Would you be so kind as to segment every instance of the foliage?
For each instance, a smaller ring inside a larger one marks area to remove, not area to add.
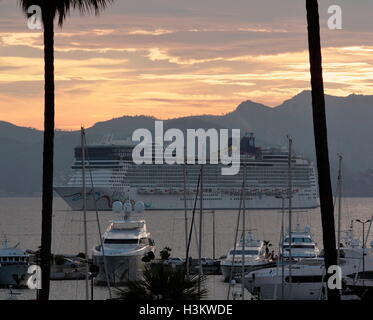
[[[118,289],[118,296],[120,300],[199,300],[207,295],[207,290],[204,286],[205,282],[205,277],[201,276],[191,276],[187,277],[182,269],[174,269],[169,266],[161,263],[150,266],[146,266],[143,275],[143,280],[128,282],[125,289]],[[198,290],[199,285],[202,287]]]
[[[169,253],[173,250],[171,248],[167,247],[164,248],[164,249],[160,251],[160,256],[162,260],[166,260],[170,258],[171,254]]]
[[[58,23],[61,27],[64,21],[71,11],[76,9],[82,14],[94,12],[97,15],[115,0],[18,0],[24,12],[27,14],[29,7],[33,5],[39,5],[43,10],[48,9],[52,15],[54,20],[56,16],[58,19]]]

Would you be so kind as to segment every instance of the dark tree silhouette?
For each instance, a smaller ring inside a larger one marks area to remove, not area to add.
[[[322,61],[320,37],[320,31],[318,5],[318,0],[306,0],[308,28],[309,55],[311,76],[314,134],[316,151],[318,175],[320,202],[323,236],[323,242],[325,253],[325,267],[327,268],[332,265],[337,265],[337,257],[335,231],[333,200],[332,190],[330,176],[330,169],[328,147],[324,89],[322,70]],[[328,289],[328,300],[340,300],[340,295],[338,290],[332,290]],[[327,273],[326,278],[330,277]]]
[[[160,256],[162,260],[166,260],[170,258],[171,254],[169,253],[173,250],[170,249],[172,248],[166,247],[164,249],[160,251]]]
[[[204,288],[198,291],[199,283],[204,284],[206,278],[198,276],[192,276],[186,277],[183,269],[174,269],[168,265],[161,263],[150,266],[146,266],[143,275],[143,280],[128,282],[125,289],[118,289],[118,297],[122,300],[199,300],[207,295],[207,290]]]
[[[57,16],[58,23],[61,27],[72,9],[77,9],[82,13],[94,11],[97,14],[114,0],[19,0],[19,3],[26,15],[28,14],[28,8],[33,5],[38,5],[42,11],[42,21],[44,28],[44,88],[45,92],[44,101],[44,131],[43,154],[42,205],[42,225],[41,248],[40,259],[41,257],[42,281],[42,288],[39,295],[39,300],[48,300],[50,287],[50,269],[52,226],[53,194],[53,172],[54,138],[55,91],[54,76],[54,21]]]

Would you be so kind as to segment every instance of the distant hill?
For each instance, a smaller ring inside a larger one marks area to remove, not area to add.
[[[203,115],[171,119],[164,121],[165,128],[179,128],[183,130],[190,128],[238,128],[246,132],[254,132],[259,146],[285,146],[287,133],[293,137],[295,151],[311,159],[315,158],[312,117],[311,98],[310,91],[304,91],[274,108],[250,101],[243,102],[232,112],[222,116]],[[326,95],[326,100],[330,156],[334,185],[337,162],[337,154],[341,153],[344,157],[344,164],[345,194],[352,196],[373,196],[373,149],[371,145],[373,134],[373,96],[353,95],[346,97],[338,97]],[[0,143],[1,147],[0,168],[0,196],[20,196],[39,195],[41,190],[42,146],[43,132],[34,129],[21,127],[5,122],[0,121]],[[137,127],[153,129],[155,118],[144,116],[129,117],[126,116],[97,123],[86,131],[88,143],[97,142],[106,134],[113,134],[115,139],[126,139]],[[55,144],[55,183],[63,183],[69,175],[69,169],[73,160],[73,148],[80,143],[80,131],[66,132],[57,130]]]

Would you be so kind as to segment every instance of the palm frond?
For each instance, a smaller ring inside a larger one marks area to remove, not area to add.
[[[81,14],[92,13],[97,15],[103,10],[110,4],[116,0],[19,0],[20,5],[26,15],[28,14],[28,8],[32,5],[36,5],[40,6],[43,10],[47,10],[54,18],[58,17],[58,25],[62,26],[67,16],[69,16],[72,10],[77,9]]]
[[[205,277],[196,276],[186,277],[182,269],[173,269],[168,265],[160,263],[155,265],[152,267],[146,265],[143,275],[143,280],[137,281],[132,281],[128,282],[126,288],[118,291],[118,295],[119,299],[128,300],[142,299],[151,300],[199,300],[207,295],[207,289],[204,289]],[[198,290],[199,284],[200,284],[202,289]]]

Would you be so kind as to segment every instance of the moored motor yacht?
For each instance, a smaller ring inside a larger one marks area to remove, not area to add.
[[[5,239],[3,242],[2,248],[0,248],[0,286],[11,286],[16,287],[23,286],[26,275],[28,270],[29,264],[29,255],[24,251],[18,248],[18,244],[12,247],[9,247],[7,242]]]
[[[149,253],[153,253],[155,249],[154,242],[150,237],[145,220],[131,216],[128,213],[123,219],[113,220],[102,237],[102,245],[95,246],[92,251],[93,263],[99,267],[99,273],[96,279],[96,284],[107,284],[108,280],[112,285],[119,285],[129,281],[138,280],[140,276],[145,259],[144,259]],[[114,207],[118,207],[118,203]]]
[[[235,275],[242,272],[243,264],[244,266],[244,273],[250,272],[257,269],[273,266],[274,264],[269,254],[266,250],[265,242],[261,240],[254,239],[251,233],[248,233],[245,238],[240,240],[235,247],[229,250],[225,259],[221,261],[220,265],[223,276],[225,281],[229,280]]]
[[[319,255],[320,251],[318,247],[317,248],[317,243],[313,239],[313,237],[310,231],[310,228],[306,227],[301,231],[298,225],[297,229],[291,232],[291,241],[290,238],[289,233],[286,234],[283,243],[283,255],[284,259],[289,259],[290,255],[290,249],[291,251],[291,258],[297,260],[307,258],[315,258]]]
[[[318,300],[326,298],[326,273],[323,256],[316,258],[308,258],[299,260],[295,263],[288,263],[284,266],[278,265],[277,267],[254,271],[245,276],[245,287],[253,294],[262,300],[271,300],[275,299],[286,300]],[[350,276],[362,271],[363,267],[361,262],[362,256],[362,248],[343,248],[340,253],[339,266],[341,266],[342,276]],[[370,255],[366,255],[364,266],[365,270],[373,270],[373,256],[370,252]]]

